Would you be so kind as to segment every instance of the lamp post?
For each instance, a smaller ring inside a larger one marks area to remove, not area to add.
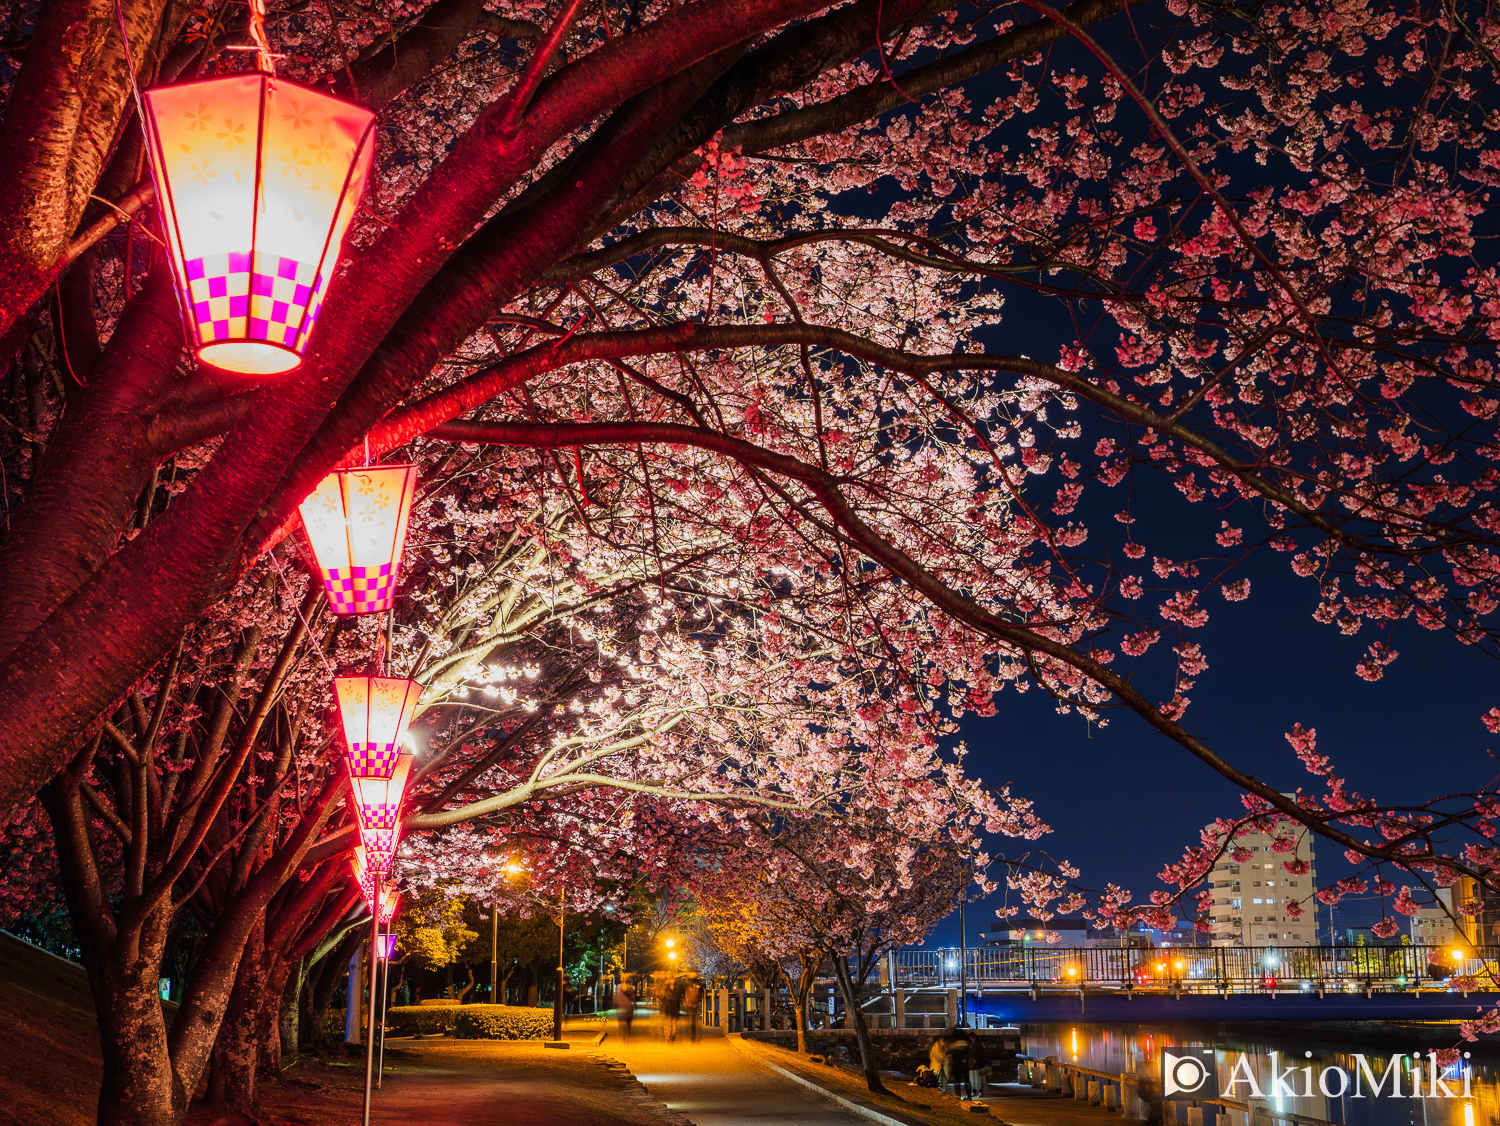
[[[565,884],[559,889],[559,913],[558,917],[559,935],[559,955],[554,1002],[554,1041],[558,1042],[562,1041],[563,1010],[563,994],[565,982],[564,947],[565,925]]]
[[[497,891],[492,896],[492,947],[490,992],[491,1004],[499,1003],[496,999],[498,984],[498,896]]]
[[[370,1122],[374,1059],[375,1008],[377,1001],[376,984],[379,947],[379,932],[380,874],[377,870],[373,875],[374,895],[372,905],[372,922],[370,960],[369,1005],[367,1028],[366,1077],[363,1108],[363,1126],[369,1126]]]
[[[959,1027],[968,1027],[967,1012],[967,957],[965,915],[966,882],[961,888],[959,901],[960,945],[960,1002]]]

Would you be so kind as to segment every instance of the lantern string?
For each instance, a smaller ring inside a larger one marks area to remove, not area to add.
[[[274,55],[271,50],[266,36],[264,23],[265,15],[264,0],[247,0],[249,12],[249,33],[257,53],[257,69],[264,73],[275,76]]]
[[[114,5],[118,25],[122,38],[123,52],[130,84],[139,122],[144,134],[146,118],[142,96],[137,80],[137,73],[122,7],[121,0],[116,0]]]
[[[269,553],[273,566],[292,600],[293,605],[310,641],[317,652],[331,679],[337,676],[336,671],[325,653],[318,637],[313,631],[309,622],[302,612],[300,603],[288,580],[274,551]]]

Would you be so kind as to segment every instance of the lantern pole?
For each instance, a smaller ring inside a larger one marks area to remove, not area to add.
[[[385,1033],[385,1018],[388,1005],[389,977],[389,957],[387,951],[387,956],[382,958],[381,977],[381,1001],[379,1033],[380,1038],[379,1059],[376,1070],[375,1086],[379,1090],[383,1076],[383,1057]],[[391,934],[387,930],[387,938]]]
[[[561,1041],[564,1016],[565,963],[564,952],[565,916],[565,882],[559,890],[559,958],[555,991],[554,1008],[554,1041]]]
[[[373,875],[372,929],[369,1013],[366,1046],[366,1078],[363,1109],[363,1126],[370,1126],[371,1103],[374,1061],[374,1036],[378,951],[380,884],[380,875],[377,870]]]

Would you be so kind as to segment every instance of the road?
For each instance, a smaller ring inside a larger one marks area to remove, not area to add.
[[[652,1095],[699,1126],[763,1126],[774,1123],[802,1126],[870,1126],[869,1121],[767,1069],[712,1030],[703,1030],[696,1044],[683,1035],[673,1044],[661,1039],[659,1022],[654,1020],[637,1022],[632,1036],[627,1042],[613,1030],[601,1048],[601,1054],[627,1064]]]

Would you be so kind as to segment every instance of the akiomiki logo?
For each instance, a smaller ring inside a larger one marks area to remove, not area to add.
[[[1435,1051],[1396,1054],[1385,1060],[1379,1057],[1373,1061],[1362,1054],[1352,1054],[1352,1067],[1333,1065],[1320,1067],[1311,1062],[1312,1052],[1303,1052],[1303,1059],[1287,1063],[1281,1052],[1270,1052],[1264,1068],[1244,1052],[1234,1053],[1233,1062],[1222,1085],[1216,1081],[1215,1053],[1212,1049],[1171,1047],[1162,1050],[1161,1097],[1169,1100],[1208,1099],[1212,1098],[1247,1099],[1377,1098],[1471,1098],[1471,1071],[1465,1062],[1444,1067]]]
[[[1215,1051],[1209,1048],[1171,1047],[1163,1049],[1162,1062],[1162,1085],[1163,1097],[1168,1099],[1211,1098],[1217,1095]]]

